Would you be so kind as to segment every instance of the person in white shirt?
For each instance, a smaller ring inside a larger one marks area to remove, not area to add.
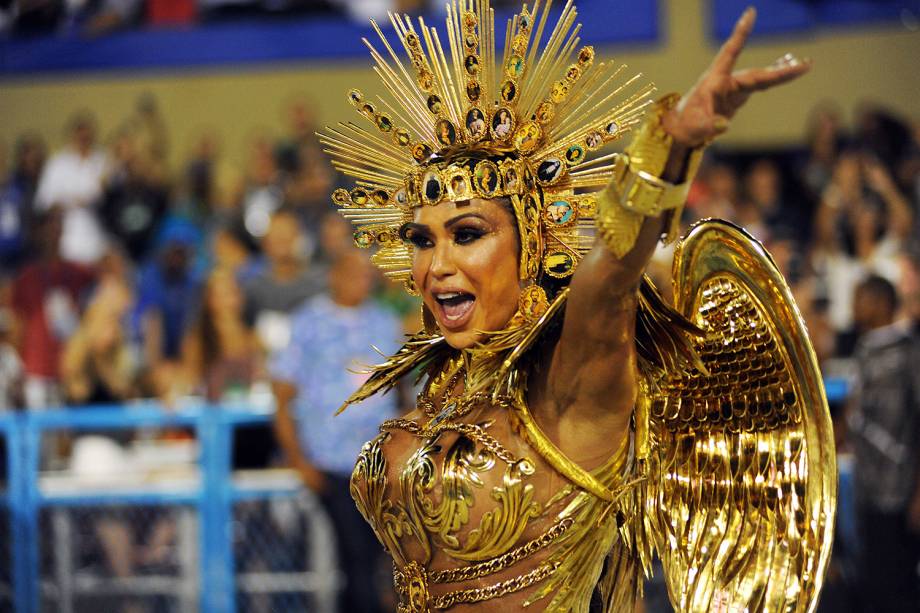
[[[102,195],[106,179],[110,169],[110,161],[106,152],[95,145],[96,127],[94,118],[89,113],[81,112],[73,116],[70,122],[71,143],[51,157],[42,172],[35,198],[35,206],[40,211],[45,211],[56,205],[65,211],[60,250],[62,259],[88,265],[95,264],[105,251],[107,241],[96,210]]]

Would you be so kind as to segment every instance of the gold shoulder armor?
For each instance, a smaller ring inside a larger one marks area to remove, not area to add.
[[[739,228],[725,222],[709,221],[695,225],[678,249],[673,268],[676,308],[707,334],[694,342],[706,371],[670,372],[654,380],[646,380],[637,412],[637,434],[649,437],[637,458],[647,478],[637,490],[631,521],[638,552],[647,568],[654,548],[662,560],[673,605],[679,611],[813,611],[830,555],[836,504],[836,464],[833,432],[817,362],[803,322],[786,283],[761,245]]]

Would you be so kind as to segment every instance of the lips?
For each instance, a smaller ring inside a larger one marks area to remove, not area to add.
[[[468,322],[472,314],[475,303],[475,296],[469,293],[460,291],[442,291],[434,294],[439,313],[438,319],[442,326],[450,330],[461,328]]]

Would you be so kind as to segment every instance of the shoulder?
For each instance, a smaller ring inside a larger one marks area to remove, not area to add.
[[[60,170],[64,167],[73,164],[75,160],[75,155],[70,149],[64,148],[51,155],[44,167],[43,174],[49,174]]]
[[[869,331],[859,343],[858,349],[862,353],[867,354],[893,348],[910,346],[915,345],[920,338],[917,334],[913,332],[908,322],[900,321],[889,325]]]
[[[332,304],[327,296],[320,294],[307,299],[292,313],[292,322],[295,327],[302,327],[311,325],[315,322],[317,317],[332,312]]]

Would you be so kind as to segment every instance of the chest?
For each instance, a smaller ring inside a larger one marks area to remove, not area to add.
[[[461,420],[438,420],[416,413],[413,418],[385,422],[380,436],[366,446],[359,459],[352,482],[352,492],[362,512],[375,527],[382,542],[400,565],[411,560],[427,563],[479,562],[500,556],[522,542],[541,533],[553,514],[552,489],[566,489],[561,481],[553,484],[553,474],[517,435],[506,410],[494,406],[475,411]]]

